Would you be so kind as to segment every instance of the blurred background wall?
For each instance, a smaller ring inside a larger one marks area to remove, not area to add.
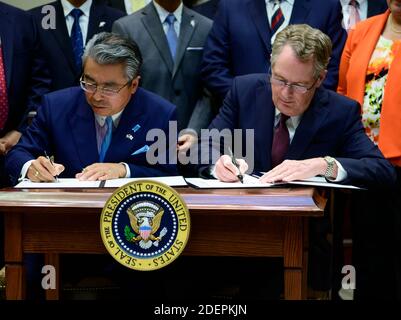
[[[43,4],[49,3],[55,1],[53,0],[0,0],[3,2],[26,10],[31,8],[36,7]]]

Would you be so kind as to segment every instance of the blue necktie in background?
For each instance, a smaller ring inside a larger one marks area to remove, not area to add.
[[[177,45],[178,39],[177,34],[175,31],[174,27],[174,23],[176,20],[174,14],[170,13],[166,18],[166,20],[164,20],[168,23],[169,27],[167,33],[167,39],[170,50],[173,60],[174,60],[176,52]]]
[[[105,126],[107,126],[107,130],[104,137],[103,138],[100,151],[99,154],[99,162],[104,162],[104,160],[105,156],[110,144],[112,137],[113,125],[113,121],[111,116],[106,117]]]
[[[79,9],[75,8],[70,13],[70,14],[74,19],[74,21],[71,32],[71,38],[74,57],[75,62],[77,69],[80,73],[81,72],[82,66],[82,57],[84,49],[84,46],[82,32],[79,24],[79,20],[80,16],[84,13]]]

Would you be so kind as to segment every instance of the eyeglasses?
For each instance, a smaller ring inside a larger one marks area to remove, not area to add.
[[[290,83],[285,80],[278,79],[274,77],[271,73],[271,71],[269,71],[269,76],[270,82],[271,84],[282,88],[287,87],[295,92],[300,94],[304,94],[310,90],[314,87],[316,83],[319,78],[317,77],[313,83],[310,87],[307,87],[302,85]]]
[[[100,86],[95,83],[93,83],[87,82],[83,80],[83,76],[81,76],[80,81],[80,85],[83,90],[89,93],[93,94],[98,90],[103,95],[109,97],[113,97],[117,95],[121,90],[129,84],[133,80],[129,80],[126,84],[119,88],[104,86]]]

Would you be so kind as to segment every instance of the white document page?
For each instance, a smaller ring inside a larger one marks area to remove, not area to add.
[[[80,181],[74,178],[59,178],[58,181],[50,182],[33,182],[27,179],[23,180],[18,184],[13,188],[98,188],[100,184],[100,181]]]
[[[107,188],[115,188],[120,187],[130,182],[136,181],[139,180],[151,180],[163,183],[169,186],[174,187],[183,186],[187,186],[187,184],[185,180],[182,176],[169,176],[165,177],[155,177],[133,178],[126,178],[107,180],[105,183],[104,187]]]

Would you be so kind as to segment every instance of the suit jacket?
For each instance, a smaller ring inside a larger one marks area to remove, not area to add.
[[[358,101],[361,105],[363,103],[365,88],[365,79],[369,62],[374,51],[379,38],[382,33],[390,13],[388,9],[386,13],[372,17],[359,23],[350,31],[343,54],[341,59],[338,92]],[[385,92],[382,104],[380,123],[379,147],[386,158],[396,165],[401,166],[401,124],[401,115],[400,111],[401,101],[401,92],[399,84],[399,79],[401,75],[401,52],[397,51],[388,73],[385,88]]]
[[[192,6],[191,9],[197,12],[202,15],[207,17],[212,20],[213,20],[217,10],[219,0],[210,0],[206,2],[201,4]]]
[[[42,53],[49,65],[52,82],[52,90],[56,90],[78,85],[82,70],[77,70],[74,60],[71,41],[68,32],[62,5],[60,0],[49,4],[54,6],[56,13],[56,29],[45,29],[41,26],[44,15],[41,11],[43,6],[32,9],[31,11],[34,16],[38,26],[43,51]],[[96,34],[104,31],[111,32],[112,22],[125,15],[123,12],[106,6],[93,1],[91,6],[87,36],[86,41],[88,41]]]
[[[4,128],[0,132],[0,137],[12,130],[23,130],[26,125],[23,123],[24,115],[28,109],[35,109],[40,102],[40,97],[45,93],[49,91],[50,81],[44,60],[40,55],[40,50],[38,38],[38,31],[31,15],[21,10],[0,2],[0,33],[1,45],[3,53],[3,60],[6,78],[7,92],[9,107],[8,119]]]
[[[212,29],[206,42],[202,66],[202,78],[209,89],[223,99],[231,87],[233,77],[253,73],[267,73],[270,66],[271,44],[270,28],[267,16],[265,0],[220,0]],[[337,0],[295,0],[291,18],[290,24],[305,23],[324,32],[331,38],[333,45],[333,51],[328,68],[328,74],[324,83],[325,87],[335,90],[338,82],[338,70],[341,54],[347,35],[341,24],[342,18],[341,3]]]
[[[141,86],[167,99],[177,106],[177,115],[179,131],[188,126],[198,131],[202,128],[207,128],[211,119],[211,112],[210,99],[201,82],[200,73],[200,66],[204,43],[212,25],[212,21],[183,6],[182,18],[175,61],[172,59],[167,39],[155,7],[152,2],[141,10],[116,21],[113,26],[113,31],[128,37],[137,42],[143,57],[143,63],[141,69]]]
[[[84,92],[78,86],[57,91],[44,96],[42,103],[37,115],[22,137],[20,141],[6,156],[6,168],[13,183],[17,182],[23,165],[30,160],[35,159],[46,151],[54,156],[56,162],[65,165],[65,170],[60,177],[73,177],[85,167],[98,161],[99,156],[97,145],[94,113],[86,101]],[[176,165],[170,164],[167,158],[162,164],[149,164],[146,159],[147,152],[142,148],[147,145],[151,148],[152,141],[146,139],[147,132],[152,129],[161,129],[169,138],[169,121],[175,120],[175,107],[167,101],[139,87],[122,113],[118,127],[113,132],[111,143],[103,161],[115,163],[124,162],[129,165],[132,177],[140,177],[176,175]],[[132,130],[138,125],[140,126],[138,130]],[[167,139],[166,153],[169,148]],[[164,152],[159,147],[160,155]],[[173,147],[175,154],[175,143]]]
[[[384,13],[388,8],[387,1],[385,0],[368,0],[368,7],[367,16],[368,18],[376,15]]]
[[[317,157],[331,156],[336,158],[347,172],[348,176],[344,183],[376,187],[394,184],[396,179],[395,171],[391,164],[385,159],[379,150],[370,140],[365,133],[360,118],[359,106],[357,102],[327,89],[319,88],[306,112],[304,113],[285,157],[286,159],[299,160]],[[271,169],[271,152],[274,126],[275,108],[273,104],[271,90],[267,80],[267,74],[254,74],[235,78],[232,89],[227,96],[218,116],[212,122],[209,129],[254,129],[254,167],[256,171],[267,171]],[[245,155],[245,147],[235,154]],[[245,134],[243,134],[242,146],[246,145]]]

